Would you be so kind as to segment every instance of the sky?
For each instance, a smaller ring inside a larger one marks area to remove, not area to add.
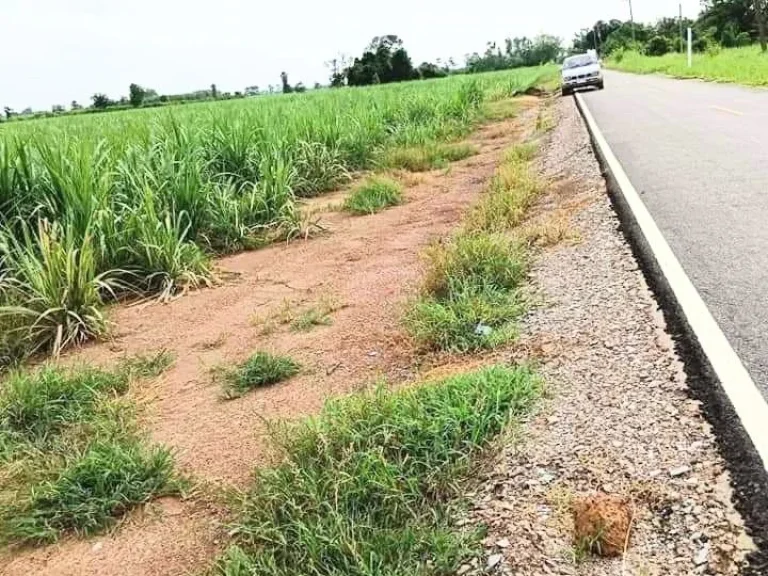
[[[488,40],[500,42],[505,38],[549,33],[570,41],[577,30],[591,26],[597,19],[629,19],[628,0],[389,0],[382,2],[343,0],[3,0],[0,15],[0,107],[48,109],[54,104],[69,105],[73,99],[88,105],[92,94],[100,91],[115,99],[127,94],[131,82],[169,94],[208,88],[214,82],[220,92],[242,90],[246,86],[280,84],[280,71],[287,71],[290,83],[326,83],[329,73],[324,63],[338,55],[359,55],[374,35],[396,34],[401,37],[415,64],[452,57],[463,64],[465,54],[483,51]],[[634,20],[648,22],[678,13],[678,0],[633,0]],[[682,0],[684,16],[695,17],[699,11],[699,0]]]

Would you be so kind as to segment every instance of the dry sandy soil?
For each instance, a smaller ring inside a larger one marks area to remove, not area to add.
[[[519,119],[498,122],[480,129],[470,140],[478,149],[478,154],[436,172],[404,176],[406,203],[373,216],[351,217],[334,209],[344,197],[344,191],[313,201],[312,208],[319,211],[325,234],[220,260],[219,267],[238,276],[221,287],[196,292],[165,305],[122,307],[111,312],[116,328],[113,341],[91,346],[64,360],[110,365],[126,354],[149,353],[164,349],[176,355],[175,365],[160,377],[131,392],[145,408],[145,419],[153,439],[174,448],[179,468],[206,485],[244,487],[253,468],[268,456],[265,419],[292,418],[318,411],[326,397],[349,392],[383,377],[394,383],[411,379],[418,368],[417,359],[399,324],[401,306],[413,293],[420,274],[420,253],[428,243],[449,233],[485,187],[504,151],[533,125],[540,101],[523,97]],[[208,498],[200,497],[184,502],[167,498],[132,516],[112,534],[83,541],[70,540],[38,550],[24,551],[4,560],[3,574],[143,576],[178,575],[198,570],[212,560],[223,543],[224,512]],[[304,366],[300,375],[287,382],[251,393],[237,400],[223,401],[210,369],[239,362],[258,349],[289,354]],[[299,333],[280,320],[329,301],[335,305],[330,324]]]

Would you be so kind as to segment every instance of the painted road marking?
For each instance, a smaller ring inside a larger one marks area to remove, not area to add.
[[[745,115],[742,112],[728,108],[715,105],[710,105],[709,108],[715,110],[731,114],[734,115],[741,116]]]
[[[763,463],[764,469],[768,463],[768,404],[685,272],[604,137],[587,106],[581,94],[577,93],[575,97],[596,143],[615,179],[637,223],[673,293],[688,323],[717,376],[736,413]]]

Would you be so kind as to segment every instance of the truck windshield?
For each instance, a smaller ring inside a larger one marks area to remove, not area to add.
[[[596,63],[596,59],[592,56],[588,54],[583,54],[581,55],[573,56],[565,59],[563,65],[563,69],[567,69],[590,65]]]

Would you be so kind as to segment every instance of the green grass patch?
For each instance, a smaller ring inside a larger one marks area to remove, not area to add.
[[[490,121],[500,121],[516,117],[520,110],[520,105],[518,100],[513,98],[494,101],[491,101],[484,104],[483,113],[484,117]]]
[[[758,46],[714,50],[706,53],[693,54],[693,65],[689,68],[687,64],[687,54],[671,53],[657,57],[644,55],[629,51],[613,55],[608,62],[608,67],[630,72],[648,74],[652,73],[663,74],[681,78],[696,78],[708,80],[763,86],[768,84],[768,56],[762,54]]]
[[[517,292],[508,292],[492,288],[464,285],[453,288],[447,297],[421,296],[410,304],[403,319],[404,325],[416,344],[423,349],[457,352],[472,352],[484,349],[491,349],[514,340],[517,336],[516,320],[526,311],[524,301]]]
[[[298,373],[301,366],[290,357],[274,355],[260,351],[254,354],[235,368],[218,369],[217,372],[223,386],[225,398],[231,399],[236,398],[255,388],[271,385],[288,379]]]
[[[506,235],[495,233],[473,232],[458,235],[447,242],[430,246],[425,252],[426,270],[423,286],[425,292],[438,298],[443,298],[455,291],[462,291],[465,286],[488,287],[496,290],[507,291],[517,289],[524,280],[527,267],[526,255],[521,245]]]
[[[373,214],[385,208],[396,205],[401,204],[403,200],[402,187],[398,182],[388,178],[376,177],[369,179],[356,187],[344,203],[344,209],[349,212],[359,215]]]
[[[254,487],[244,500],[241,516],[232,530],[235,540],[217,564],[216,573],[228,576],[297,576],[308,575],[403,576],[453,573],[461,563],[480,552],[479,534],[454,530],[449,515],[457,504],[461,484],[484,447],[511,421],[528,412],[540,393],[540,380],[526,367],[494,366],[438,382],[392,392],[382,389],[329,402],[318,417],[296,424],[285,424],[275,436],[281,457],[278,467],[258,470]]]
[[[521,224],[529,209],[543,189],[543,185],[529,162],[537,153],[535,145],[529,144],[521,144],[510,149],[495,175],[484,198],[474,208],[466,219],[465,228],[469,231],[493,231],[502,232]]]
[[[542,187],[529,165],[537,151],[535,146],[523,143],[509,150],[481,201],[470,213],[462,229],[448,242],[431,246],[426,252],[427,268],[421,293],[407,308],[403,318],[404,325],[417,345],[424,349],[457,352],[470,352],[498,346],[513,340],[517,336],[516,321],[526,310],[526,302],[521,289],[527,271],[527,259],[523,245],[509,236],[509,229],[519,224]]]
[[[134,406],[121,396],[128,390],[131,379],[157,374],[168,362],[166,352],[153,357],[131,360],[114,372],[86,368],[68,369],[48,367],[33,371],[20,371],[10,375],[0,386],[0,543],[23,543],[50,542],[67,532],[89,534],[106,528],[132,507],[158,495],[178,490],[181,485],[173,476],[171,454],[163,448],[148,446],[136,424]]]
[[[64,464],[51,478],[36,483],[23,498],[7,506],[0,506],[3,522],[0,528],[0,540],[28,543],[55,541],[61,533],[71,532],[86,535],[101,531],[133,507],[160,495],[176,492],[179,486],[173,481],[173,461],[169,450],[159,447],[147,448],[138,438],[104,438],[91,442],[83,452],[66,458]]]
[[[477,150],[474,146],[464,143],[453,144],[429,143],[424,145],[393,148],[385,152],[382,164],[387,168],[396,169],[402,169],[412,172],[419,172],[444,168],[452,162],[460,160],[476,154]]]

